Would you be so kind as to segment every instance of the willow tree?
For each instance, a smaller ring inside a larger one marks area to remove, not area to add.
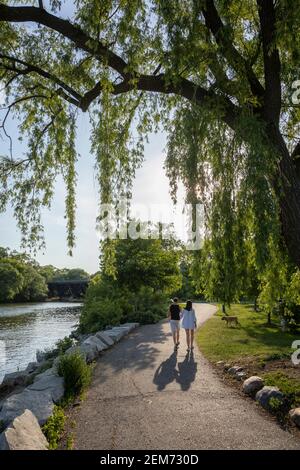
[[[70,18],[66,16],[62,0],[2,1],[0,5],[0,78],[5,89],[6,107],[1,126],[5,135],[9,116],[17,115],[21,120],[20,133],[27,138],[28,145],[24,157],[14,156],[12,141],[10,152],[1,162],[1,210],[10,200],[25,240],[32,244],[38,238],[42,228],[39,215],[41,206],[50,204],[53,192],[53,184],[58,173],[64,176],[67,190],[66,209],[69,248],[74,245],[76,170],[76,117],[79,112],[88,112],[92,123],[91,144],[97,162],[101,200],[107,202],[129,193],[134,173],[143,160],[143,141],[148,132],[156,128],[160,120],[167,132],[175,132],[170,120],[185,121],[192,131],[199,130],[198,149],[190,144],[174,146],[166,165],[176,187],[176,169],[186,184],[189,197],[200,197],[204,185],[208,196],[214,167],[219,173],[224,165],[231,165],[233,173],[226,185],[227,195],[220,196],[223,202],[234,192],[233,183],[238,180],[243,202],[255,214],[256,236],[260,240],[276,205],[282,234],[291,257],[300,267],[300,145],[297,141],[299,125],[299,108],[291,104],[292,84],[298,77],[300,62],[300,1],[294,0],[292,9],[289,0],[76,0],[67,3]],[[223,142],[215,138],[222,135],[226,146],[234,138],[240,158],[234,165],[227,151],[225,161],[219,149]],[[205,162],[208,142],[212,151],[208,172]],[[270,210],[267,217],[260,219],[266,199]]]

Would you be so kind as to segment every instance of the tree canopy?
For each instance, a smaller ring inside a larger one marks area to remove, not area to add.
[[[120,0],[32,1],[2,1],[0,5],[0,78],[4,86],[6,103],[1,123],[2,133],[7,134],[6,125],[10,116],[18,116],[20,120],[20,134],[29,141],[25,154],[17,158],[13,153],[2,157],[0,169],[0,209],[4,210],[8,202],[12,204],[25,243],[33,244],[41,239],[40,208],[51,204],[54,182],[58,173],[63,175],[67,189],[66,204],[67,234],[70,251],[74,245],[76,171],[76,119],[79,112],[88,112],[91,120],[91,146],[98,170],[101,202],[110,202],[130,193],[135,171],[143,161],[143,144],[147,134],[161,126],[168,134],[168,149],[166,165],[174,198],[179,179],[185,183],[188,201],[205,203],[207,210],[207,235],[217,247],[220,235],[229,239],[221,246],[233,262],[243,251],[248,235],[254,244],[254,255],[259,265],[266,266],[271,242],[285,246],[294,264],[300,267],[300,180],[299,105],[292,103],[293,83],[298,77],[300,62],[300,2],[284,0]],[[240,247],[231,251],[230,241],[242,233]]]
[[[157,321],[165,315],[168,302],[170,295],[178,291],[182,284],[182,275],[179,268],[180,250],[167,246],[160,239],[139,239],[135,240],[126,239],[115,241],[115,249],[116,271],[114,276],[107,274],[107,271],[103,265],[99,274],[93,278],[87,290],[84,307],[81,316],[80,323],[82,331],[98,330],[108,325],[117,324],[121,322],[136,321],[143,323],[149,323]]]

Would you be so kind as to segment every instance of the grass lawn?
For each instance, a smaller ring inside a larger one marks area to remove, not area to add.
[[[292,365],[291,355],[294,350],[290,348],[293,341],[300,338],[300,334],[281,331],[278,324],[271,326],[266,326],[266,315],[261,312],[254,312],[252,305],[234,304],[228,311],[228,315],[237,316],[240,323],[240,327],[227,327],[225,322],[221,320],[222,314],[221,309],[197,331],[196,337],[199,348],[208,359],[214,362],[222,360],[226,362],[243,366],[249,375],[259,375],[263,377],[266,385],[276,386],[291,398],[291,406],[300,406],[300,365]]]
[[[197,340],[199,347],[206,357],[213,361],[217,361],[221,360],[230,361],[249,356],[264,359],[273,357],[278,359],[286,356],[290,356],[292,352],[291,347],[292,342],[296,339],[300,339],[300,336],[287,332],[282,332],[277,325],[271,326],[266,326],[266,315],[261,312],[254,312],[252,305],[246,305],[234,304],[228,311],[228,315],[232,315],[237,316],[241,326],[239,327],[227,327],[224,321],[221,320],[222,314],[220,310],[199,329],[197,333]]]

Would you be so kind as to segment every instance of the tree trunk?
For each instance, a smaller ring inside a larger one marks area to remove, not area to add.
[[[226,308],[225,304],[222,304],[222,313],[226,315]]]
[[[282,234],[286,244],[291,259],[300,269],[300,180],[297,174],[296,167],[290,155],[283,138],[278,129],[273,126],[269,126],[268,131],[269,137],[273,143],[276,143],[276,147],[279,151],[281,156],[278,169],[279,179],[273,182],[274,189],[279,199],[280,211],[280,217],[282,228]]]
[[[257,312],[258,312],[258,311],[257,296],[256,298],[255,296],[254,301],[254,311]]]
[[[268,312],[267,319],[267,325],[271,326],[271,312]]]

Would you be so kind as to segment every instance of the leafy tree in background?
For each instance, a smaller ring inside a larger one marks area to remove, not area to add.
[[[107,274],[104,268],[92,281],[86,293],[85,302],[80,321],[80,327],[82,331],[96,331],[108,325],[113,325],[128,321],[137,321],[141,323],[149,323],[157,321],[165,315],[168,301],[170,294],[179,289],[181,285],[181,276],[179,268],[179,252],[173,249],[166,248],[161,240],[147,239],[136,239],[115,240],[115,259],[116,271],[114,277]]]
[[[23,264],[19,269],[22,274],[23,278],[23,283],[22,288],[15,298],[14,300],[19,301],[40,301],[45,300],[48,294],[48,288],[45,279],[32,265],[28,264]]]
[[[0,269],[2,281],[1,284],[2,287],[1,292],[1,301],[39,301],[46,299],[48,292],[48,288],[44,278],[32,264],[20,261],[21,257],[14,257],[16,256],[0,259]]]
[[[89,112],[92,126],[91,143],[98,170],[101,202],[117,201],[121,195],[130,195],[135,170],[142,164],[144,137],[161,123],[169,135],[166,168],[172,184],[172,192],[175,197],[178,181],[184,181],[189,201],[214,201],[207,209],[214,220],[214,204],[229,202],[224,215],[229,229],[238,200],[253,219],[253,232],[260,271],[265,268],[274,224],[279,226],[291,260],[300,268],[300,181],[299,108],[291,102],[293,80],[298,79],[300,35],[300,1],[278,0],[234,0],[230,2],[222,0],[133,0],[122,2],[111,0],[79,0],[73,3],[73,11],[66,16],[58,10],[64,3],[56,0],[24,2],[24,6],[15,7],[10,1],[0,2],[0,75],[5,87],[7,108],[3,111],[2,126],[4,133],[9,116],[21,116],[20,133],[28,139],[28,148],[22,157],[16,158],[13,152],[1,161],[1,177],[0,207],[3,211],[8,202],[12,203],[24,243],[32,244],[40,240],[41,230],[40,210],[42,206],[50,207],[54,182],[58,174],[62,174],[67,190],[66,202],[67,236],[70,251],[74,245],[76,165],[77,155],[75,145],[77,112]],[[235,269],[234,251],[224,242],[212,260],[217,278],[221,278],[220,261],[231,282]]]
[[[51,279],[52,281],[67,280],[82,280],[89,279],[89,274],[84,270],[80,268],[75,268],[67,269],[69,268],[59,269],[55,268],[52,275]]]
[[[54,277],[55,273],[57,270],[58,269],[51,265],[47,265],[43,266],[40,266],[38,270],[41,275],[45,278],[46,282],[50,282]]]
[[[127,239],[125,240],[117,240],[115,249],[116,253],[116,262],[117,280],[120,287],[125,287],[134,292],[143,284],[156,290],[159,290],[169,295],[181,286],[181,279],[178,265],[180,256],[177,251],[163,248],[163,242],[159,239],[139,239],[135,240]]]
[[[180,260],[179,267],[182,279],[182,284],[181,288],[173,293],[171,297],[177,296],[178,298],[183,300],[199,298],[199,294],[196,294],[194,277],[192,269],[193,262],[194,258],[192,254],[186,250],[182,249],[180,253]]]
[[[0,247],[0,259],[2,258],[6,258],[8,255],[8,248]]]
[[[23,277],[17,268],[5,260],[0,260],[0,302],[10,301],[14,299],[15,296],[21,291],[23,284]]]
[[[1,268],[0,266],[1,286],[1,294],[0,301],[38,301],[45,300],[48,294],[48,290],[47,283],[53,280],[74,280],[89,279],[89,274],[81,268],[69,269],[67,268],[59,269],[51,265],[41,266],[26,253],[20,253],[14,250],[12,251],[7,248],[0,247],[0,254],[4,255],[0,260]]]

